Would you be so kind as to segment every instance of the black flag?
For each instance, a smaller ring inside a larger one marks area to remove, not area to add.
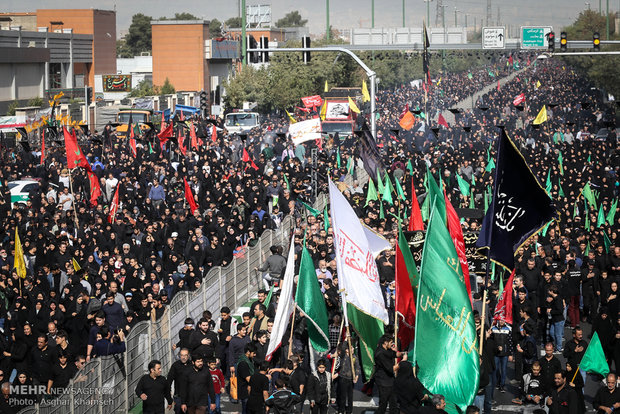
[[[430,43],[425,23],[424,24],[424,37],[423,42],[424,40],[423,63],[423,69],[425,78],[424,81],[429,85],[431,84],[431,80],[429,64],[428,48],[430,47]]]
[[[383,174],[385,168],[383,164],[381,156],[379,152],[374,138],[365,120],[359,135],[361,148],[360,149],[360,156],[362,159],[364,167],[371,178],[375,181],[377,180],[377,171],[379,168],[379,173]]]
[[[477,246],[483,249],[487,249],[491,259],[511,270],[514,268],[514,253],[533,235],[541,229],[557,215],[551,199],[532,172],[522,155],[503,129],[502,129],[498,147],[494,184],[493,200],[484,218]]]

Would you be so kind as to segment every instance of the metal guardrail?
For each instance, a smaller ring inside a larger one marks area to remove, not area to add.
[[[260,265],[268,255],[270,247],[275,244],[281,244],[286,252],[290,241],[290,234],[294,227],[294,214],[285,217],[277,230],[265,230],[255,246],[249,247],[243,257],[235,257],[229,265],[210,269],[198,291],[177,293],[158,321],[143,321],[135,325],[126,338],[126,353],[95,358],[76,374],[64,394],[53,399],[47,397],[38,404],[22,410],[19,414],[111,414],[121,412],[127,412],[141,402],[134,392],[139,380],[147,371],[147,365],[152,360],[160,360],[162,364],[162,372],[166,374],[176,359],[171,345],[178,341],[178,332],[184,327],[184,321],[188,316],[198,320],[205,309],[218,310],[223,306],[228,306],[232,309],[237,309],[248,301],[263,286],[252,270]],[[359,164],[356,168],[356,176],[361,186],[368,180],[368,174]],[[321,212],[328,201],[328,196],[321,193],[313,205]],[[346,176],[345,183],[352,185],[354,177]]]

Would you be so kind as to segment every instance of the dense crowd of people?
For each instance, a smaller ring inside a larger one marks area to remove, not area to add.
[[[227,392],[242,412],[301,412],[307,403],[313,413],[324,413],[334,403],[339,413],[352,413],[355,388],[379,395],[379,412],[443,412],[445,397],[432,394],[414,377],[410,361],[394,362],[406,352],[394,340],[389,326],[376,348],[374,377],[366,378],[341,331],[342,319],[333,233],[323,216],[304,207],[313,203],[314,185],[324,192],[331,176],[364,223],[395,245],[399,223],[406,227],[412,196],[423,206],[426,168],[443,186],[453,205],[464,213],[463,230],[477,232],[493,181],[494,140],[502,126],[519,147],[535,175],[545,180],[560,216],[516,253],[515,281],[512,324],[493,318],[502,271],[488,284],[489,299],[483,316],[481,302],[484,278],[476,278],[473,290],[479,328],[487,331],[481,365],[480,390],[469,412],[491,412],[495,393],[513,392],[515,404],[548,407],[553,412],[585,413],[586,401],[601,413],[620,407],[615,375],[610,374],[592,401],[583,394],[586,375],[578,366],[593,333],[597,333],[613,372],[620,359],[620,323],[617,293],[620,268],[617,207],[619,161],[613,109],[581,76],[559,60],[520,61],[522,71],[511,81],[479,98],[471,109],[456,111],[453,125],[434,129],[437,116],[482,87],[517,69],[514,56],[470,72],[439,74],[428,92],[409,85],[378,92],[378,145],[391,180],[400,182],[406,197],[367,201],[368,186],[355,180],[351,187],[344,183],[349,157],[361,164],[355,137],[321,141],[317,159],[312,161],[310,149],[320,143],[311,142],[296,146],[286,139],[287,119],[274,115],[248,134],[209,136],[200,120],[175,121],[184,139],[158,140],[154,134],[138,137],[137,154],[107,126],[80,142],[101,184],[101,194],[92,206],[88,176],[82,169],[66,169],[64,147],[48,145],[42,164],[38,153],[15,148],[2,148],[0,215],[0,329],[0,383],[45,385],[47,394],[68,385],[91,358],[125,352],[124,338],[137,322],[160,319],[176,293],[199,289],[209,268],[230,263],[237,252],[255,244],[265,229],[277,229],[286,214],[295,218],[295,252],[299,253],[304,239],[313,259],[329,315],[330,351],[311,362],[305,318],[298,311],[279,351],[269,361],[266,354],[278,300],[278,291],[268,300],[268,289],[280,282],[286,262],[283,246],[273,246],[271,256],[259,267],[264,283],[256,301],[238,322],[229,308],[206,310],[197,320],[187,319],[173,347],[179,358],[169,369],[154,359],[134,392],[143,402],[144,412],[164,412],[164,401],[178,412],[221,412],[220,395]],[[394,249],[383,252],[376,260],[386,304],[394,315]],[[33,176],[39,183],[25,206],[10,205],[10,181]],[[16,388],[2,387],[1,412],[16,412],[23,407]],[[23,246],[27,276],[19,279],[14,266],[16,228]],[[412,130],[395,133],[400,115],[407,106],[418,115]],[[201,143],[194,146],[181,122],[195,123]],[[532,122],[544,104],[548,120],[537,127]],[[198,206],[192,213],[185,194],[186,181]],[[457,175],[470,185],[469,195],[461,191]],[[512,104],[515,96],[525,93],[523,106]],[[594,206],[583,189],[587,183],[592,192]],[[565,327],[573,329],[570,338],[564,338]],[[312,169],[316,169],[318,182],[312,182]]]

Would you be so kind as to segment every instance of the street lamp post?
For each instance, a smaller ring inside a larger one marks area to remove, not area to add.
[[[402,0],[402,26],[405,27],[406,27],[405,10],[405,0]]]
[[[375,0],[371,0],[371,26],[374,30],[375,24]]]
[[[247,56],[246,49],[247,51],[246,34],[246,0],[241,0],[241,5],[242,9],[241,14],[242,21],[241,22],[241,33],[242,55],[242,62],[243,66],[247,65]]]
[[[331,38],[330,19],[330,11],[329,0],[326,0],[326,40],[329,42]]]

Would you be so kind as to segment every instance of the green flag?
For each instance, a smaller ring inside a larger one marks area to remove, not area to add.
[[[268,293],[267,298],[266,298],[264,303],[266,308],[268,308],[270,304],[275,286],[276,285],[272,285]]]
[[[496,166],[494,160],[491,158],[487,163],[487,165],[485,169],[486,172],[491,172]]]
[[[353,157],[349,157],[347,161],[347,173],[352,176],[353,174],[354,176],[354,166]]]
[[[290,184],[287,177],[287,174],[283,174],[283,175],[286,185],[287,190],[291,191],[290,190]]]
[[[550,195],[552,190],[551,173],[551,169],[549,169],[548,172],[546,183],[546,190],[549,195]]]
[[[473,77],[473,75],[470,71],[467,76],[469,80],[470,78],[470,81]]]
[[[545,237],[549,228],[553,221],[552,219],[552,221],[548,222],[545,226],[542,231],[542,236]]]
[[[490,70],[489,69],[488,74],[489,76],[494,77],[496,76],[495,73],[494,73]]]
[[[370,200],[379,200],[379,198],[374,183],[372,179],[369,179],[368,184],[367,197],[365,206],[367,206]]]
[[[563,158],[562,153],[560,150],[558,153],[558,162],[560,169],[560,174],[563,175],[564,175],[563,164]]]
[[[390,192],[389,186],[386,186],[384,187],[385,191],[383,192],[382,199],[384,201],[385,201],[391,205],[395,204],[394,203],[392,197],[391,190]]]
[[[577,215],[579,212],[579,210],[576,202],[574,205],[573,218],[572,216],[573,220]]]
[[[341,167],[341,160],[339,148],[337,150],[336,162],[337,160],[337,168],[340,169]]]
[[[384,191],[384,187],[379,170],[379,168],[377,168],[377,190],[379,194],[383,194]]]
[[[379,200],[380,209],[380,213],[379,217],[381,220],[385,219],[385,215],[384,211],[383,202],[382,200]]]
[[[582,193],[584,197],[588,202],[592,206],[596,209],[597,208],[596,199],[589,182],[583,187]]]
[[[406,199],[403,188],[402,187],[398,179],[395,178],[395,181],[396,193],[400,199],[401,198],[404,202]]]
[[[470,194],[470,184],[465,180],[457,173],[456,176],[459,188],[461,193],[465,196],[469,196]]]
[[[597,332],[594,332],[591,340],[581,360],[579,368],[587,372],[596,373],[604,376],[609,373],[609,369],[601,343],[598,336]]]
[[[605,216],[603,208],[603,207],[602,203],[599,209],[597,220],[597,225],[596,223],[597,228],[598,228],[605,223]]]
[[[445,199],[442,191],[435,180],[427,166],[427,174],[428,180],[430,201],[429,207],[435,203],[436,207],[444,222],[446,221],[446,210]]]
[[[385,175],[384,192],[390,192],[390,193],[394,192],[394,188],[391,182],[391,180],[386,170]]]
[[[303,312],[308,323],[306,324],[310,341],[313,348],[319,352],[324,352],[329,349],[328,324],[328,316],[323,296],[318,281],[315,268],[310,254],[304,244],[302,249],[300,269],[296,295],[295,300],[299,309]]]
[[[311,206],[302,201],[302,204],[308,211],[312,216],[317,217],[322,213]]]
[[[560,179],[558,177],[558,186],[559,188],[558,197],[565,197],[565,194],[562,187]]]
[[[471,209],[475,209],[475,199],[474,194],[472,189],[470,196],[469,205],[470,210]]]
[[[486,214],[487,211],[489,206],[489,202],[487,193],[485,190],[484,199],[484,213]]]
[[[329,223],[328,208],[326,203],[324,210],[323,215],[324,228],[326,233],[328,232],[330,221]]]
[[[603,232],[603,236],[604,236],[603,240],[605,249],[608,254],[610,249],[611,243],[611,242],[606,232]]]
[[[411,160],[409,159],[407,163],[407,165],[406,167],[410,174],[413,175],[414,173],[414,172]]]
[[[435,209],[431,216],[424,245],[416,304],[416,332],[424,332],[424,335],[416,335],[411,363],[420,367],[418,378],[431,393],[445,395],[447,412],[456,412],[457,408],[464,412],[467,406],[471,404],[478,390],[479,368],[479,356],[477,350],[476,332],[471,303],[465,286],[464,279],[457,252],[442,216]]]
[[[149,154],[151,154],[155,151],[153,151],[151,143],[149,143]]]
[[[421,207],[421,216],[423,221],[427,221],[429,217],[430,213],[430,198],[431,198],[429,193],[428,192]]]
[[[617,207],[618,201],[617,197],[616,200],[612,203],[611,208],[606,218],[606,220],[610,226],[613,226],[614,224],[615,215]]]
[[[584,255],[587,256],[589,255],[590,248],[590,244],[588,240],[587,246],[584,252]],[[586,227],[589,228],[589,225]]]

